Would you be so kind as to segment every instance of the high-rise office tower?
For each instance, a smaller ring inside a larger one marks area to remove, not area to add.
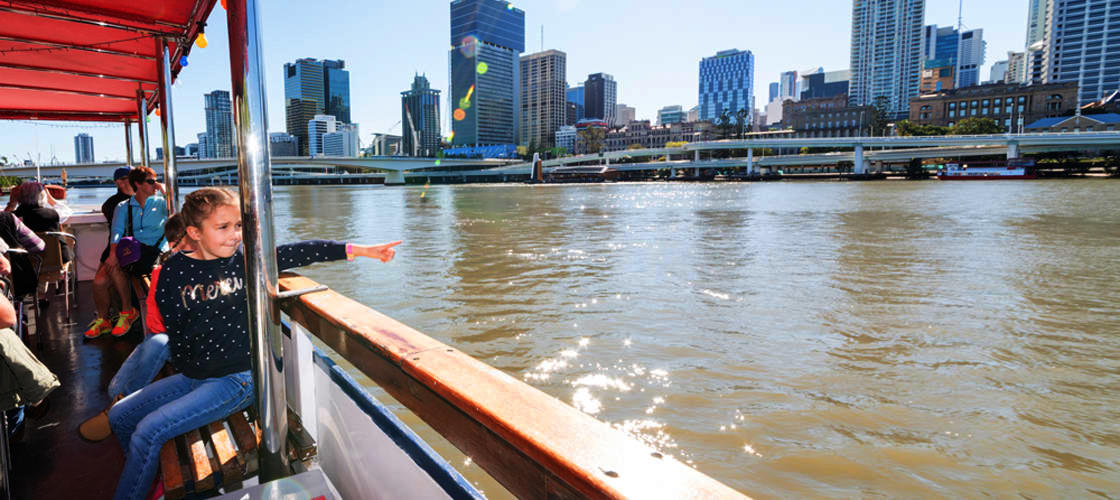
[[[337,121],[347,124],[351,123],[349,73],[345,68],[345,63],[341,60],[322,60],[325,114],[335,116]]]
[[[526,55],[520,57],[520,82],[519,139],[518,144],[523,146],[534,145],[544,147],[554,147],[556,131],[567,122],[566,71],[566,53],[556,50],[550,50]]]
[[[665,125],[675,123],[681,123],[686,121],[687,117],[687,112],[683,110],[682,106],[678,105],[662,107],[658,112],[657,123],[659,125]]]
[[[569,113],[573,115],[569,119],[569,125],[574,125],[576,122],[585,118],[585,94],[583,85],[578,85],[580,86],[571,87],[566,90],[566,98],[568,102],[574,105],[574,115],[570,110]],[[568,109],[572,109],[571,105]]]
[[[939,27],[935,25],[928,25],[923,28],[922,45],[922,57],[923,67],[927,70],[938,68],[952,67],[953,74],[952,85],[946,88],[959,88],[980,84],[980,70],[985,58],[986,44],[983,40],[983,29],[975,29],[962,32],[952,27]]]
[[[324,156],[357,157],[359,150],[358,124],[336,122],[336,130],[332,132],[327,132],[322,135],[322,146]]]
[[[955,87],[961,88],[980,84],[980,70],[985,60],[986,42],[983,41],[983,29],[974,29],[960,33],[957,54],[956,77]]]
[[[317,115],[307,123],[308,144],[308,154],[312,156],[323,155],[324,151],[323,135],[337,131],[338,123],[333,115]]]
[[[1115,0],[1046,0],[1046,12],[1044,28],[1041,40],[1028,48],[1028,66],[1037,63],[1037,59],[1032,58],[1032,48],[1037,56],[1040,52],[1043,83],[1077,82],[1079,87],[1079,104],[1083,106],[1097,100],[1120,88],[1120,36],[1116,36],[1116,29],[1120,24],[1120,4]],[[1029,67],[1028,74],[1036,69]]]
[[[1006,79],[1009,66],[1010,65],[1009,60],[1003,60],[999,61],[996,61],[990,69],[989,78],[988,83],[1003,83]]]
[[[440,90],[432,89],[426,76],[416,74],[410,90],[401,93],[401,111],[403,146],[404,154],[408,156],[433,157],[439,153],[441,144],[440,117]]]
[[[808,74],[801,75],[800,82],[800,100],[816,98],[833,97],[842,94],[847,94],[849,89],[850,71],[844,70],[824,72],[822,67],[819,72],[818,70]]]
[[[700,120],[715,122],[725,110],[732,117],[742,108],[753,114],[754,105],[753,101],[754,55],[749,51],[742,51],[733,49],[718,52],[714,56],[703,58],[699,65],[699,92]]]
[[[497,0],[455,0],[450,3],[450,40],[451,94],[448,106],[452,111],[453,145],[514,145],[518,139],[518,110],[519,54],[524,51],[524,11],[505,1]]]
[[[1042,40],[1045,35],[1047,15],[1047,11],[1049,6],[1050,0],[1029,0],[1028,11],[1028,19],[1026,35],[1026,40],[1024,46],[1028,47]]]
[[[768,87],[769,92],[768,95],[767,103],[774,101],[778,97],[780,90],[780,82],[771,82]]]
[[[885,98],[888,111],[894,118],[903,118],[909,115],[909,99],[918,95],[920,81],[922,46],[922,25],[924,18],[925,0],[853,0],[850,61],[851,77],[849,88],[850,104],[856,106],[872,105],[880,98]]]
[[[274,132],[269,134],[270,156],[276,157],[297,156],[298,154],[297,139],[293,135],[283,132]]]
[[[1026,75],[1027,65],[1025,52],[1020,52],[1008,51],[1006,75],[1002,81],[1005,83],[1024,83],[1028,81]]]
[[[622,104],[615,105],[614,121],[613,125],[617,127],[625,126],[636,119],[636,108]]]
[[[584,84],[585,102],[584,117],[590,119],[601,119],[610,124],[614,124],[617,100],[617,84],[612,75],[604,73],[590,74]]]
[[[782,73],[781,74],[779,80],[779,89],[778,98],[782,100],[790,99],[795,101],[799,100],[798,77],[798,71],[787,71]]]
[[[80,133],[74,137],[75,159],[76,164],[94,163],[95,161],[93,142],[93,137],[85,133]]]
[[[287,132],[296,137],[300,148],[300,155],[308,155],[310,145],[307,126],[310,121],[325,111],[324,92],[324,75],[322,63],[315,59],[303,58],[284,65],[284,82]]]
[[[233,141],[231,102],[229,92],[221,90],[217,90],[204,95],[204,106],[206,126],[206,133],[208,137],[207,145],[206,158],[228,158],[234,156]]]
[[[287,132],[297,137],[300,146],[301,154],[307,154],[310,145],[306,126],[316,115],[323,114],[334,116],[336,120],[342,123],[350,123],[350,112],[349,75],[343,60],[326,60],[322,61],[312,58],[302,58],[284,65],[284,75],[285,105]]]
[[[210,137],[207,132],[197,133],[198,145],[198,158],[202,159],[213,158],[209,155],[210,147]]]

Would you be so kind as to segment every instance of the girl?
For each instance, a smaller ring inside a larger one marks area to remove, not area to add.
[[[141,499],[149,489],[159,464],[159,452],[163,443],[177,435],[227,416],[252,404],[255,393],[252,377],[244,262],[241,248],[242,232],[238,200],[229,190],[204,188],[187,195],[181,211],[194,252],[174,254],[163,266],[156,289],[156,302],[163,317],[169,340],[171,363],[178,373],[155,382],[123,399],[112,407],[109,417],[112,430],[126,451],[126,462],[115,495],[115,499]],[[367,246],[318,240],[280,246],[277,253],[280,270],[318,262],[363,256],[390,262],[400,241],[379,245]]]

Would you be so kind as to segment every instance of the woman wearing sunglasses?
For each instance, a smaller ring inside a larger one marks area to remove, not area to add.
[[[112,221],[109,255],[105,262],[116,290],[120,295],[122,309],[130,306],[128,279],[126,272],[140,276],[150,274],[156,260],[168,247],[164,237],[164,226],[168,217],[168,206],[162,195],[163,185],[157,182],[155,171],[147,167],[141,167],[130,170],[128,179],[135,192],[133,196],[122,202],[116,207]],[[110,332],[116,336],[125,335],[140,313],[134,308],[121,312]],[[110,324],[109,318],[100,317],[90,327],[100,335]]]

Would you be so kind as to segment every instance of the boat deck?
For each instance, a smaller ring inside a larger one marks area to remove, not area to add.
[[[76,296],[77,307],[72,310],[72,324],[66,323],[61,296],[55,297],[47,311],[40,331],[43,335],[43,349],[37,348],[35,335],[26,340],[33,353],[60,378],[61,386],[48,397],[51,407],[41,419],[26,418],[22,429],[10,441],[12,462],[11,479],[11,499],[111,498],[124,464],[124,453],[113,436],[99,443],[89,443],[78,437],[77,428],[81,422],[105,408],[109,401],[106,391],[109,381],[131,351],[141,340],[142,334],[138,322],[131,332],[120,338],[107,335],[92,341],[83,340],[82,331],[95,314],[91,296],[91,283],[79,283]]]

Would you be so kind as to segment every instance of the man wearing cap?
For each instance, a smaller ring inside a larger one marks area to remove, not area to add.
[[[101,255],[101,264],[95,276],[93,284],[93,297],[99,315],[91,324],[89,330],[85,332],[85,336],[92,339],[112,330],[112,325],[108,314],[112,295],[114,291],[114,282],[109,269],[104,263],[108,256],[110,247],[108,243]],[[101,210],[110,226],[117,206],[128,199],[135,193],[128,179],[130,168],[122,167],[114,171],[113,178],[117,188],[117,192],[106,200],[102,206]]]

